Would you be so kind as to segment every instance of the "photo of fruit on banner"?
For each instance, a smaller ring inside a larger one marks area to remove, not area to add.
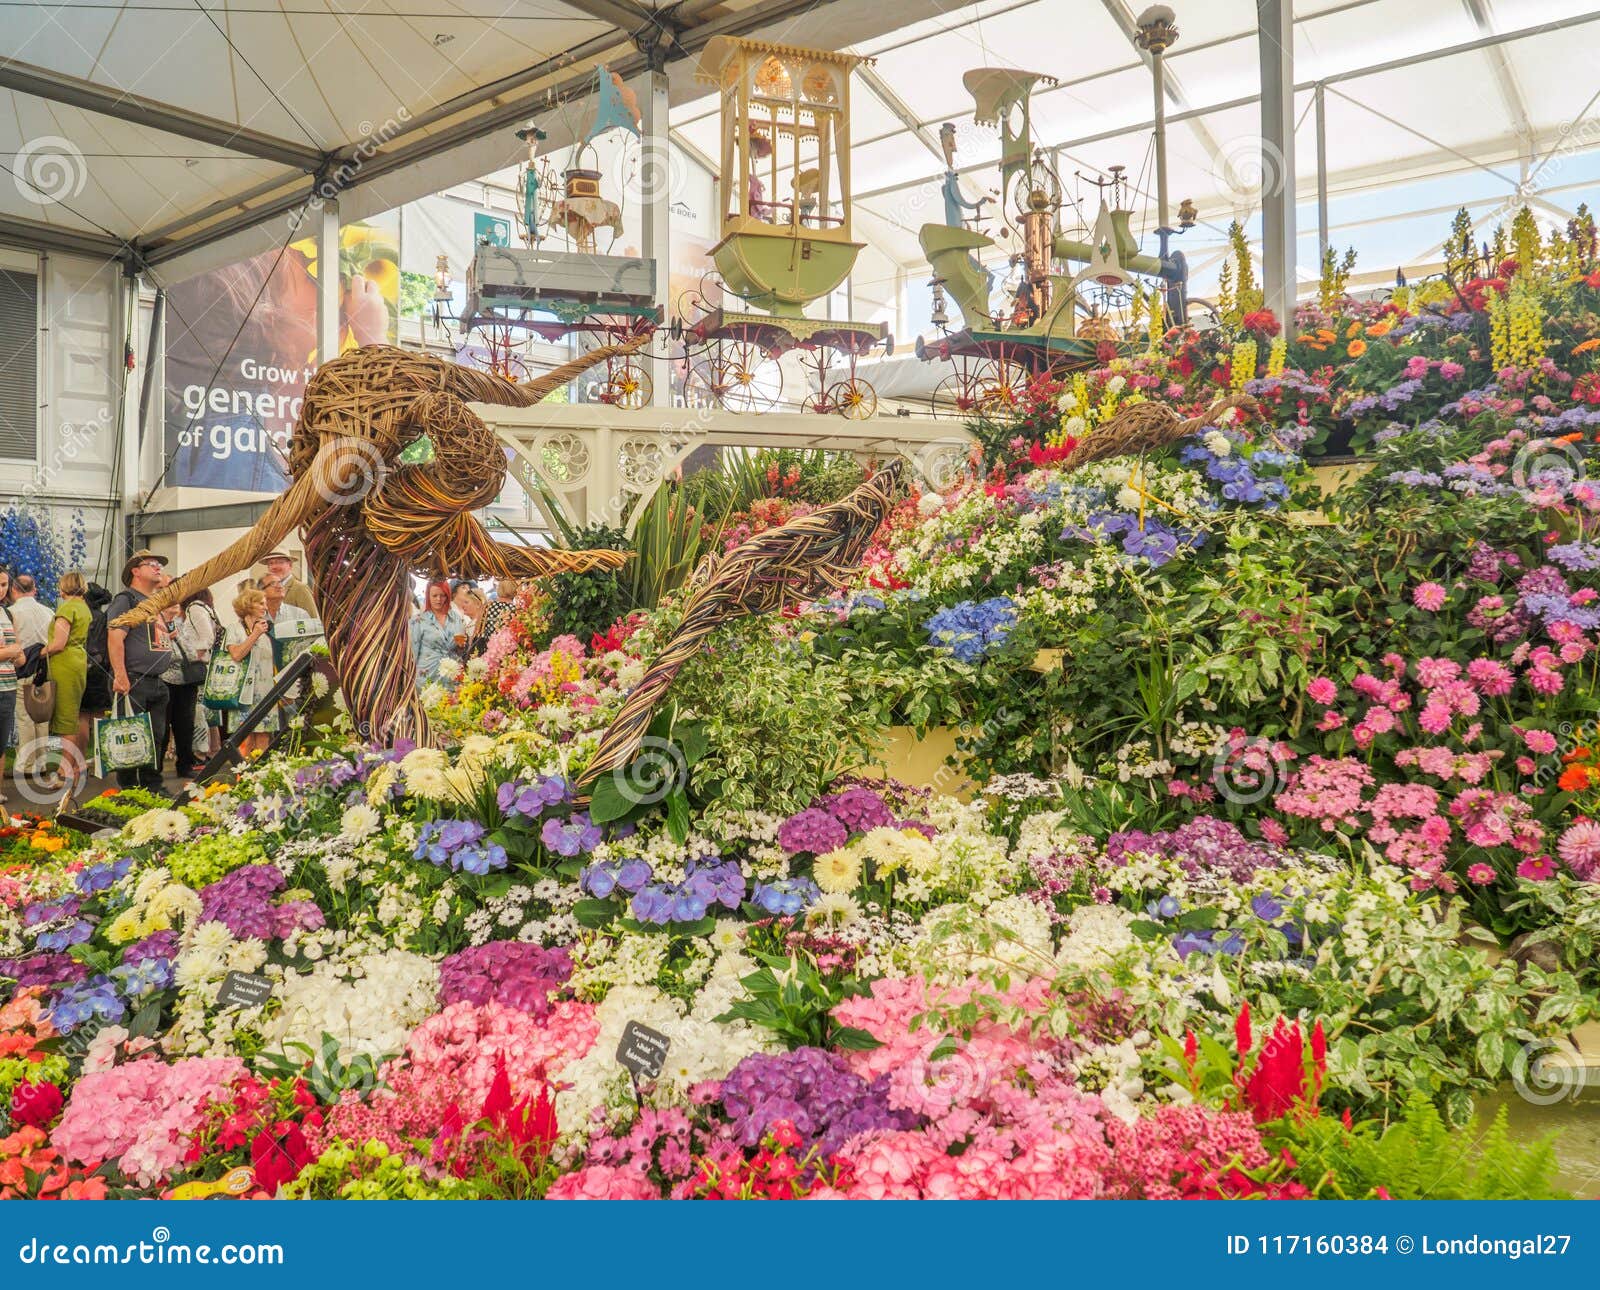
[[[364,741],[340,707],[182,805],[129,789],[83,803],[100,834],[31,823],[0,838],[0,1197],[461,1198],[1541,1198],[1600,1195],[1591,1073],[1600,1068],[1600,264],[1593,218],[1548,234],[1519,214],[1478,255],[1464,214],[1446,247],[1451,273],[1357,302],[1333,262],[1288,329],[1264,307],[1243,235],[1236,237],[1214,330],[1152,328],[1142,353],[1030,385],[1018,405],[976,421],[971,470],[940,492],[908,481],[836,591],[725,617],[682,661],[629,762],[589,777],[601,739],[734,549],[803,520],[858,488],[871,468],[824,452],[764,451],[670,481],[623,532],[572,528],[568,545],[630,549],[627,565],[527,582],[480,655],[445,662],[424,693],[434,746]],[[1175,426],[1225,406],[1178,439],[1107,457],[1091,447],[1145,403],[1139,424]]]

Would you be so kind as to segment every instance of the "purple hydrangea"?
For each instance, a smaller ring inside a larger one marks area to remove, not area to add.
[[[837,794],[822,799],[820,806],[831,814],[852,833],[865,832],[874,828],[888,826],[893,822],[893,815],[880,796],[868,788],[857,786],[848,788]]]
[[[933,646],[946,650],[961,662],[974,662],[1002,647],[1017,624],[1018,617],[1014,603],[1006,597],[995,597],[981,602],[965,601],[937,612],[928,619],[925,629]]]
[[[547,849],[561,856],[568,858],[592,852],[602,841],[602,830],[592,823],[588,813],[578,811],[565,821],[557,818],[546,819],[539,837]]]
[[[579,876],[580,889],[597,899],[605,899],[619,889],[630,895],[640,891],[654,875],[649,864],[641,859],[631,858],[625,860],[604,862],[586,867]]]
[[[467,948],[444,959],[440,964],[439,1006],[444,1007],[463,1001],[479,1006],[492,1001],[519,1010],[542,1020],[552,1011],[551,994],[562,986],[571,974],[572,964],[568,951],[515,941],[498,941]]]
[[[731,910],[736,910],[744,899],[746,883],[739,864],[715,857],[691,862],[685,880],[678,884],[651,883],[644,886],[633,896],[630,906],[633,916],[642,923],[656,925],[697,922],[718,906]]]
[[[887,1075],[869,1083],[854,1073],[838,1055],[819,1048],[803,1047],[780,1054],[755,1054],[740,1061],[722,1083],[718,1096],[734,1140],[746,1148],[756,1147],[774,1122],[790,1120],[804,1141],[797,1155],[815,1146],[823,1157],[839,1151],[853,1135],[876,1130],[908,1130],[916,1127],[919,1119],[910,1111],[893,1109],[889,1103]]]
[[[561,804],[570,799],[570,785],[560,777],[542,777],[531,781],[517,780],[501,784],[497,792],[497,804],[502,813],[508,816],[521,816],[530,820],[539,818],[548,807]]]
[[[834,814],[820,807],[811,806],[791,817],[780,826],[777,837],[780,845],[790,854],[807,853],[820,855],[841,847],[848,841],[849,831]]]
[[[281,939],[295,930],[317,930],[325,925],[324,913],[312,901],[298,901],[276,906],[271,899],[286,886],[284,876],[272,865],[259,864],[240,867],[200,890],[201,910],[197,922],[220,921],[236,938]]]
[[[0,976],[14,980],[19,989],[37,986],[52,986],[83,981],[88,975],[88,967],[64,953],[38,953],[16,958],[0,959]]]
[[[757,884],[751,896],[752,902],[769,914],[776,917],[794,917],[820,899],[820,888],[809,878],[786,878],[776,880],[769,884]]]
[[[127,966],[151,958],[177,959],[179,946],[179,934],[174,928],[158,931],[147,937],[128,946],[123,952],[122,963]]]
[[[66,986],[50,1005],[48,1013],[52,1025],[62,1034],[70,1034],[81,1025],[97,1016],[110,1023],[122,1020],[127,1010],[125,1002],[118,995],[111,980],[102,974],[89,979]]]

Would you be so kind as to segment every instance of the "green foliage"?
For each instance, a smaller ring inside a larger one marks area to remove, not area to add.
[[[774,1031],[791,1048],[809,1046],[826,1048],[864,1050],[878,1047],[880,1043],[864,1030],[836,1023],[831,1012],[843,999],[866,989],[839,972],[822,973],[813,960],[796,954],[789,956],[759,953],[754,956],[766,966],[740,980],[749,997],[734,1002],[728,1011],[715,1018],[719,1023],[742,1019]]]
[[[586,645],[594,634],[602,634],[632,607],[622,585],[622,575],[613,570],[592,570],[586,572],[561,574],[544,580],[549,597],[549,636],[573,635]],[[623,530],[600,524],[574,530],[566,536],[569,544],[576,549],[630,550],[632,545]]]
[[[1341,1198],[1369,1198],[1384,1193],[1394,1199],[1452,1200],[1457,1199],[1561,1199],[1569,1196],[1554,1183],[1557,1165],[1551,1133],[1531,1142],[1513,1140],[1508,1130],[1506,1109],[1502,1106],[1485,1130],[1474,1120],[1463,1129],[1450,1124],[1426,1096],[1417,1091],[1406,1100],[1401,1119],[1386,1126],[1370,1120],[1347,1129],[1335,1118],[1323,1117],[1284,1122],[1283,1130],[1298,1165],[1298,1179],[1312,1189],[1322,1187]]]
[[[759,809],[790,813],[804,808],[841,770],[864,763],[879,730],[872,713],[855,705],[852,678],[814,654],[808,642],[774,637],[773,625],[765,619],[744,619],[720,630],[682,670],[673,690],[681,713],[698,721],[708,744],[704,757],[691,769],[691,797],[726,810]]]

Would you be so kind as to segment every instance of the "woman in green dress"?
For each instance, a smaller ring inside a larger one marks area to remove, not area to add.
[[[88,677],[88,660],[85,644],[91,621],[91,612],[85,600],[87,585],[81,572],[71,571],[62,576],[59,585],[59,600],[44,651],[49,661],[49,676],[56,686],[55,706],[49,727],[50,733],[63,738],[63,758],[61,764],[75,780],[87,774],[86,753],[89,739],[88,718],[81,713],[81,703]],[[64,786],[58,775],[44,785],[49,790]]]

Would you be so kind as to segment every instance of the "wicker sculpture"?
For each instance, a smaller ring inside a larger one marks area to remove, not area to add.
[[[386,743],[404,738],[427,744],[431,732],[418,693],[409,640],[412,571],[438,576],[525,578],[619,567],[629,556],[615,551],[569,551],[512,546],[495,541],[472,513],[499,494],[506,472],[505,452],[467,402],[529,407],[597,363],[639,347],[634,343],[598,348],[525,385],[428,356],[381,345],[354,350],[322,366],[311,378],[290,445],[291,485],[243,538],[116,620],[116,627],[133,627],[203,587],[248,569],[296,527],[300,528],[333,663],[352,716],[362,736]]]
[[[772,611],[839,587],[857,572],[867,544],[892,507],[900,479],[900,464],[895,462],[840,501],[746,541],[716,563],[698,568],[690,585],[697,587],[678,626],[607,730],[577,785],[585,795],[603,775],[623,770],[638,753],[653,715],[678,672],[714,629],[731,618]],[[1198,417],[1183,419],[1167,404],[1148,402],[1129,406],[1083,441],[1061,462],[1060,469],[1072,471],[1099,461],[1159,449],[1212,425],[1229,410],[1258,411],[1254,398],[1240,394],[1222,397]]]
[[[895,503],[902,472],[898,462],[888,465],[841,500],[748,539],[716,562],[697,569],[694,590],[680,623],[605,732],[591,762],[577,783],[583,794],[604,775],[626,768],[639,750],[658,705],[683,665],[694,655],[713,630],[736,617],[770,612],[836,589],[858,571],[868,543]]]

